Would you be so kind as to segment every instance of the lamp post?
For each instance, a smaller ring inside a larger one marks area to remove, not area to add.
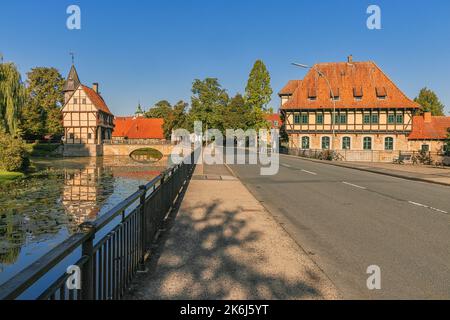
[[[331,143],[331,150],[334,150],[335,129],[336,113],[336,105],[334,93],[330,83],[328,79],[315,65],[311,67],[307,65],[298,63],[292,63],[292,65],[303,68],[307,69],[311,69],[315,70],[318,74],[319,76],[324,78],[329,88],[332,98],[333,106],[332,127],[332,133],[333,135]]]

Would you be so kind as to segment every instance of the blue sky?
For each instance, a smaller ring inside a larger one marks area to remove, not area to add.
[[[373,60],[390,76],[409,97],[414,98],[422,86],[426,86],[436,91],[450,114],[450,2],[446,0],[412,1],[400,0],[391,1],[339,0],[330,1],[272,0],[177,0],[79,1],[73,0],[13,1],[2,1],[0,27],[0,50],[5,60],[15,62],[23,74],[36,66],[55,66],[65,77],[70,67],[70,50],[76,53],[76,64],[82,83],[89,85],[93,82],[99,82],[101,92],[114,114],[121,115],[133,113],[139,100],[146,109],[159,100],[166,99],[174,103],[180,99],[190,101],[192,80],[196,78],[217,77],[230,94],[243,92],[250,68],[256,59],[263,59],[271,73],[273,90],[277,92],[289,79],[302,78],[306,71],[290,66],[290,62],[296,61],[309,64],[317,62],[344,61],[350,53],[358,61]],[[72,4],[80,5],[82,13],[82,29],[69,31],[66,27],[66,8]],[[380,5],[382,12],[382,30],[369,30],[366,26],[366,9],[371,4]],[[271,105],[276,109],[280,103],[275,93]]]

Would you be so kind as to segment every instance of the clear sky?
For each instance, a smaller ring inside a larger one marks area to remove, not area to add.
[[[390,76],[409,97],[414,98],[421,87],[426,86],[436,91],[450,113],[450,1],[446,0],[409,1],[403,0],[336,0],[332,1],[270,0],[147,0],[110,1],[22,0],[1,2],[0,37],[0,50],[5,60],[15,62],[23,74],[36,66],[55,66],[66,77],[71,63],[69,52],[75,52],[77,69],[82,82],[87,85],[99,81],[101,92],[114,114],[123,115],[133,113],[139,100],[146,109],[159,100],[166,99],[174,103],[180,99],[190,101],[192,80],[196,78],[217,77],[230,94],[243,92],[250,68],[256,59],[263,59],[271,73],[274,96],[270,106],[278,109],[279,101],[275,93],[290,79],[303,78],[305,71],[291,66],[292,61],[310,64],[317,62],[344,61],[350,53],[358,61],[373,60]],[[66,26],[66,9],[71,3],[81,7],[81,30],[68,30]],[[371,3],[381,7],[382,30],[368,30],[366,9]]]

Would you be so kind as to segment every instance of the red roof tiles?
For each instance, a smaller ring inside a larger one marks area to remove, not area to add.
[[[317,64],[310,70],[302,81],[296,80],[292,80],[281,90],[280,95],[286,95],[293,91],[291,98],[282,107],[282,109],[314,109],[333,108],[333,102],[331,98],[330,90],[325,79],[319,76],[315,68],[325,75],[329,81],[336,99],[336,108],[409,108],[418,109],[419,105],[407,97],[383,72],[374,62],[341,62],[337,63],[323,63]]]
[[[82,85],[81,86],[84,91],[94,106],[98,109],[108,114],[112,115],[111,111],[109,109],[100,94],[99,94],[92,89],[86,86]]]
[[[159,118],[144,118],[122,117],[117,117],[114,119],[115,127],[112,137],[125,137],[129,139],[164,139],[164,135],[163,128],[164,120]]]
[[[448,131],[447,131],[450,126],[450,117],[440,116],[432,116],[427,122],[425,116],[414,116],[413,119],[413,129],[408,138],[410,140],[445,140],[447,137]]]

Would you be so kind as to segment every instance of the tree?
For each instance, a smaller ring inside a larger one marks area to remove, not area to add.
[[[172,130],[181,129],[181,128],[186,129],[190,129],[187,119],[187,115],[186,110],[189,104],[181,100],[175,104],[168,115],[165,119],[163,127],[166,139],[169,139],[172,132]]]
[[[59,135],[63,133],[61,109],[64,102],[63,88],[65,80],[56,68],[38,67],[32,69],[27,75],[26,101],[22,116],[23,119],[22,128],[26,136],[31,137],[40,137],[46,134]]]
[[[0,133],[0,168],[7,171],[11,172],[24,171],[28,168],[30,163],[29,159],[28,150],[25,144],[22,139],[13,137],[9,134],[5,133]]]
[[[0,65],[0,129],[15,136],[17,132],[20,119],[21,110],[24,102],[25,93],[24,86],[22,82],[20,74],[16,67],[13,63],[5,63],[1,62]]]
[[[429,89],[425,87],[420,90],[419,96],[414,99],[414,101],[421,105],[422,109],[421,108],[421,112],[430,112],[435,116],[443,116],[445,107],[440,101],[436,93]]]
[[[224,108],[226,107],[229,99],[225,89],[222,88],[217,78],[207,78],[203,81],[198,79],[194,80],[192,88],[191,108],[188,121],[191,127],[195,121],[202,121],[203,126],[203,130],[210,129],[214,129],[223,130],[223,125],[222,116]]]
[[[257,59],[250,73],[246,88],[246,101],[251,108],[251,113],[250,118],[253,129],[268,128],[268,124],[265,118],[265,114],[273,92],[270,83],[271,80],[270,75],[263,61]]]
[[[172,107],[170,103],[166,100],[162,100],[158,102],[151,108],[145,113],[145,117],[150,118],[161,118],[166,119],[167,116],[171,113],[172,109]]]
[[[450,128],[447,128],[447,137],[445,143],[445,154],[448,156],[450,156]]]
[[[231,99],[227,107],[225,108],[222,116],[223,120],[223,129],[238,129],[247,130],[248,126],[249,118],[248,118],[250,110],[243,96],[238,93]]]

